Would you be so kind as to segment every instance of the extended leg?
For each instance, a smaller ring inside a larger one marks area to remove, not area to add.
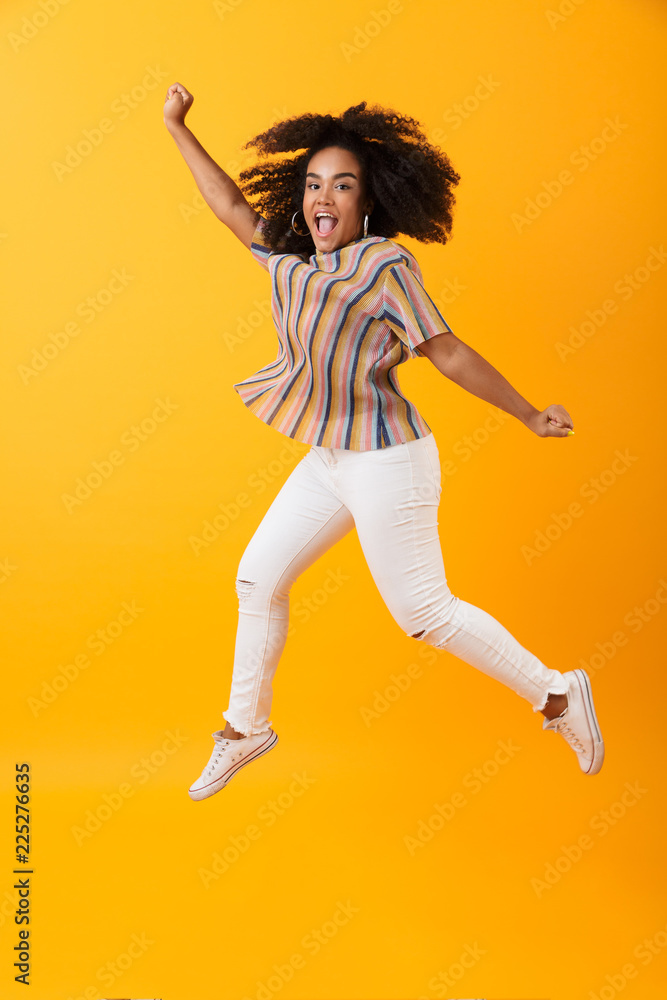
[[[299,462],[274,499],[241,558],[236,585],[239,602],[239,614],[229,708],[222,714],[234,734],[248,735],[268,731],[272,691],[272,680],[286,641],[289,622],[289,593],[293,583],[301,573],[354,526],[352,516],[331,486],[326,465],[315,451],[311,451]]]
[[[214,747],[208,762],[189,790],[190,798],[196,801],[204,800],[224,788],[240,770],[272,749],[278,738],[270,726],[269,715],[272,698],[272,679],[286,640],[288,625],[290,588],[297,576],[353,526],[352,517],[334,489],[326,464],[320,455],[311,450],[298,464],[286,481],[263,518],[241,559],[236,585],[239,602],[239,615],[229,707],[223,714],[227,723],[225,731],[213,732]]]
[[[354,517],[362,547],[377,585],[395,619],[410,636],[447,650],[513,689],[532,704],[534,710],[547,715],[542,727],[561,735],[576,753],[581,770],[588,775],[598,774],[604,759],[604,744],[595,712],[589,677],[580,668],[563,673],[548,668],[535,656],[523,647],[502,625],[484,611],[453,596],[447,586],[437,528],[437,509],[440,493],[440,472],[436,444],[431,436],[406,445],[394,446],[360,462],[352,458],[346,465],[350,474],[340,492]]]
[[[486,612],[454,596],[447,585],[437,524],[437,512],[440,493],[439,461],[434,439],[430,437],[385,449],[364,462],[348,463],[349,474],[341,493],[354,517],[361,545],[376,584],[392,615],[408,635],[450,652],[508,686],[531,703],[534,711],[542,711],[550,694],[566,695],[567,683],[560,672],[547,668],[538,658],[523,647],[502,625]]]

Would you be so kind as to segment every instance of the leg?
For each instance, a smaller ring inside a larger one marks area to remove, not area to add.
[[[327,464],[318,449],[312,449],[297,465],[273,501],[241,558],[236,585],[239,602],[239,615],[229,707],[223,714],[227,724],[225,730],[213,733],[214,747],[207,765],[189,789],[190,798],[200,802],[224,788],[240,769],[271,750],[278,739],[268,720],[272,698],[272,680],[287,637],[289,610],[289,590],[297,576],[353,527],[353,519],[336,492]]]
[[[547,717],[542,726],[562,736],[576,753],[581,770],[590,776],[599,772],[604,759],[604,746],[593,704],[590,682],[583,669],[562,673],[548,668],[486,612],[453,596],[447,586],[437,528],[437,510],[440,494],[439,452],[431,435],[406,444],[340,459],[343,472],[339,477],[339,493],[354,517],[360,541],[377,586],[395,619],[410,636],[447,650],[513,689]]]
[[[333,488],[329,470],[318,449],[311,449],[297,465],[273,501],[241,558],[236,585],[239,602],[239,615],[229,707],[222,713],[227,723],[224,736],[252,735],[268,731],[273,677],[286,641],[289,615],[289,591],[296,578],[339,539],[349,532],[354,524],[352,516]]]
[[[545,709],[550,694],[566,696],[568,685],[562,674],[545,666],[488,613],[452,595],[447,584],[437,526],[437,512],[440,495],[440,472],[437,448],[433,434],[424,438],[372,452],[355,453],[341,461],[340,493],[354,518],[362,548],[375,582],[392,615],[407,634],[439,648],[445,649],[508,686],[530,702],[535,712]]]

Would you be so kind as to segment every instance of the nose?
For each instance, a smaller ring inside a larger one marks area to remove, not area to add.
[[[332,192],[330,187],[325,183],[320,183],[320,187],[318,191],[316,200],[318,203],[321,202],[330,203],[332,199]]]

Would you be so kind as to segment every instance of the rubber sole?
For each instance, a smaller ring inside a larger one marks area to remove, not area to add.
[[[239,770],[273,748],[279,739],[274,731],[270,730],[265,741],[261,744],[248,756],[229,767],[225,772],[208,785],[194,790],[190,788],[187,793],[193,801],[200,801],[211,796],[226,786]]]
[[[594,739],[593,759],[589,768],[583,773],[593,775],[599,772],[604,760],[605,750],[599,725],[593,703],[592,692],[589,678],[584,670],[577,668],[573,672],[576,677],[583,698]]]

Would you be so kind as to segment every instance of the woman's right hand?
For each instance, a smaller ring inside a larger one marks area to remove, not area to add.
[[[164,121],[167,126],[184,123],[185,116],[192,105],[194,98],[180,83],[176,82],[169,87],[167,92],[163,112]]]

